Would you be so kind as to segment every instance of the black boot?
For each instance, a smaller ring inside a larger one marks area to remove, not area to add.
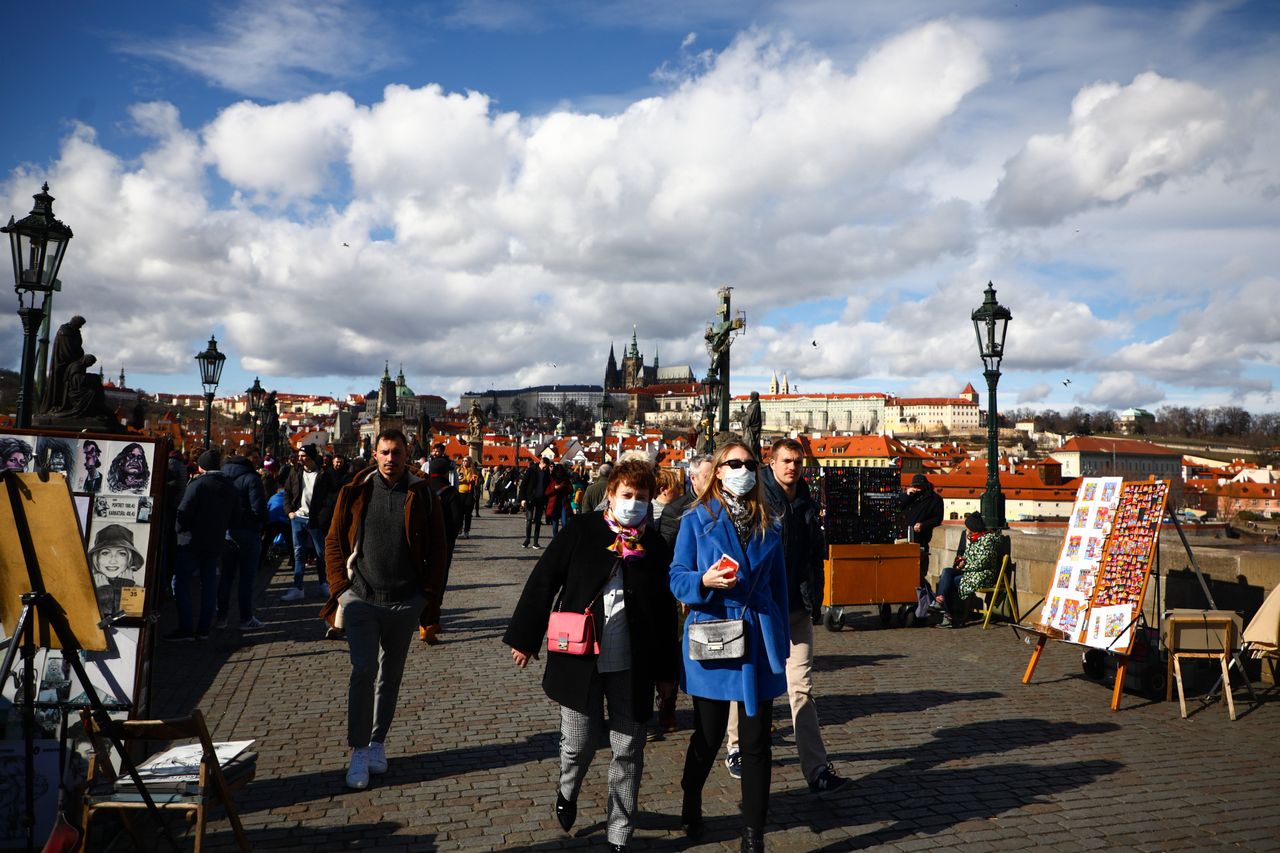
[[[740,849],[742,853],[764,853],[763,829],[753,829],[749,827],[744,827]]]
[[[682,830],[689,839],[696,841],[701,839],[703,832],[701,793],[692,794],[686,791],[683,798],[681,817]]]
[[[559,824],[565,833],[569,834],[576,820],[576,803],[565,799],[558,791],[555,806],[555,815]]]

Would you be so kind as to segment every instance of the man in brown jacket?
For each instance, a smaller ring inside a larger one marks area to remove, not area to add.
[[[320,614],[334,626],[339,615],[348,640],[352,665],[348,701],[348,742],[352,751],[346,781],[349,788],[367,788],[370,774],[384,773],[388,767],[384,744],[394,713],[408,649],[420,615],[431,624],[438,624],[447,560],[447,544],[441,507],[426,481],[407,471],[408,441],[400,430],[388,429],[379,434],[373,449],[373,467],[362,473],[340,491],[326,542],[325,555],[330,597]]]

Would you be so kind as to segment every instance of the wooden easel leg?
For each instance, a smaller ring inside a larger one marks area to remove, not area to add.
[[[197,808],[196,819],[194,853],[201,853],[203,844],[206,826],[207,808],[203,803]]]
[[[1170,651],[1167,656],[1166,673],[1166,694],[1165,701],[1168,702],[1172,700],[1174,673],[1174,667],[1176,656]]]
[[[1175,654],[1171,655],[1175,671],[1177,683],[1177,689],[1179,700],[1181,717],[1186,720],[1187,714],[1184,689],[1181,670],[1181,659]]]
[[[1229,719],[1233,721],[1237,718],[1234,706],[1233,692],[1230,677],[1228,657],[1225,653],[1220,657],[1220,662],[1223,675],[1223,690],[1229,713]]]
[[[1118,711],[1122,696],[1125,678],[1129,659],[1124,655],[1119,655],[1118,657],[1114,688],[1110,707],[1112,711]]]
[[[1021,682],[1024,684],[1030,683],[1032,677],[1046,643],[1047,639],[1043,634],[1038,639],[1038,640]]]

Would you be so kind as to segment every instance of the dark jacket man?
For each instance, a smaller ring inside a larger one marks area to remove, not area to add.
[[[227,530],[238,523],[240,496],[232,482],[221,470],[207,470],[190,482],[177,509],[176,522],[180,544],[202,553],[220,555],[223,549]]]
[[[784,556],[788,579],[788,597],[792,611],[805,610],[813,620],[820,618],[824,586],[825,539],[821,529],[817,504],[812,499],[807,482],[802,477],[797,480],[795,499],[789,499],[777,481],[770,465],[760,468],[760,478],[772,513],[781,520]]]
[[[901,508],[905,530],[913,541],[923,546],[928,546],[934,529],[942,523],[944,512],[943,501],[926,477],[920,473],[913,477],[902,499]]]
[[[441,507],[426,481],[409,474],[408,493],[405,504],[405,531],[411,560],[416,571],[416,584],[425,598],[423,618],[431,624],[438,624],[447,562],[447,541]],[[372,478],[380,476],[376,466],[363,471],[339,492],[325,544],[326,574],[331,596],[321,610],[321,616],[332,625],[338,606],[338,598],[351,585],[347,572],[348,562],[360,542],[362,520],[373,489]]]
[[[234,527],[261,531],[267,520],[267,504],[261,478],[254,470],[248,459],[234,455],[226,458],[221,469],[235,487],[240,497],[238,517]]]
[[[331,521],[337,498],[337,489],[334,484],[334,476],[332,470],[324,465],[317,459],[313,471],[317,474],[309,506],[308,527],[327,530]],[[304,487],[304,476],[306,472],[304,463],[293,467],[286,481],[286,512],[291,513],[297,512],[301,505]]]
[[[550,468],[541,461],[530,464],[520,482],[518,494],[518,499],[528,507],[539,507],[544,506],[547,498],[546,491],[550,481]]]

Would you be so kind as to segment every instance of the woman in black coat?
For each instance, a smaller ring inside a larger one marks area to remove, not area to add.
[[[647,521],[655,484],[652,467],[641,461],[619,463],[608,480],[608,510],[573,516],[560,534],[554,537],[529,577],[504,638],[518,667],[523,668],[541,651],[550,613],[554,609],[580,613],[591,608],[599,652],[577,655],[549,651],[542,685],[548,697],[561,705],[560,770],[555,815],[567,834],[576,820],[576,799],[605,723],[604,704],[608,703],[608,729],[613,754],[610,769],[607,831],[610,850],[625,850],[633,830],[646,735],[645,724],[652,715],[655,686],[662,697],[672,693],[681,668],[675,605],[667,581],[672,549]]]

